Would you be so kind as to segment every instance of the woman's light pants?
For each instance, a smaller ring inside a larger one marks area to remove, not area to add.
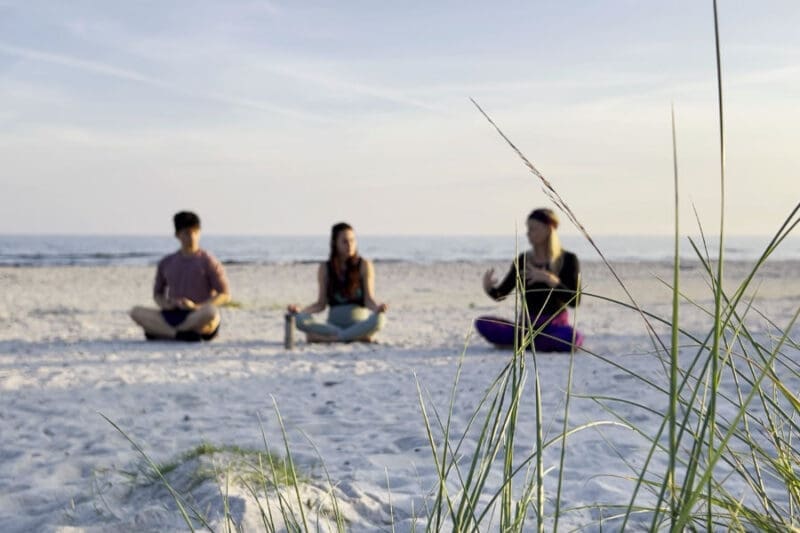
[[[340,341],[346,342],[369,338],[383,327],[386,321],[385,313],[370,312],[367,308],[353,304],[331,306],[329,310],[327,322],[316,322],[312,315],[307,313],[298,313],[295,318],[296,326],[301,331],[321,335],[335,337]]]

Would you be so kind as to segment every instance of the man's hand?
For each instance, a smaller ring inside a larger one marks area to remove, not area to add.
[[[180,309],[187,310],[192,310],[196,309],[197,305],[193,300],[184,297],[179,299],[173,300],[174,304]]]

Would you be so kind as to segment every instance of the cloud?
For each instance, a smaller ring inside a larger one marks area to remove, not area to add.
[[[0,42],[0,54],[28,60],[52,64],[93,73],[99,75],[141,84],[168,92],[237,107],[242,107],[259,111],[277,114],[300,120],[319,123],[326,123],[330,121],[319,115],[261,101],[216,93],[201,92],[129,69],[120,68],[112,65],[68,55],[58,54],[20,47]]]
[[[258,68],[276,75],[322,86],[329,89],[355,93],[376,98],[409,107],[442,114],[444,110],[419,99],[413,98],[399,91],[380,86],[362,83],[332,76],[325,76],[300,70],[293,66],[276,66],[260,63]]]
[[[14,57],[35,61],[59,65],[91,72],[120,79],[138,82],[157,87],[169,87],[166,83],[158,79],[146,76],[134,71],[123,69],[106,64],[60,54],[55,54],[11,45],[0,42],[0,53]]]

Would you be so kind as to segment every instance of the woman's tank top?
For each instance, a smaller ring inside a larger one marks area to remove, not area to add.
[[[348,278],[347,280],[348,271],[344,272],[344,277],[340,278],[337,274],[331,261],[327,261],[327,290],[328,304],[331,306],[351,304],[364,306],[364,300],[363,279],[361,275],[362,258],[359,257],[354,267],[359,273],[359,283],[355,289],[349,294],[347,290]]]

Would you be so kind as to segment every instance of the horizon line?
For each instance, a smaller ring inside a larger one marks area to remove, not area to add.
[[[33,232],[29,233],[19,232],[0,232],[0,237],[170,237],[174,238],[174,233],[131,233],[127,232],[113,233],[93,233],[71,232],[57,233]],[[357,236],[366,237],[511,237],[515,236],[524,237],[525,233],[521,232],[516,234],[502,233],[375,233],[357,232]],[[216,233],[203,231],[202,237],[327,237],[329,233]],[[592,237],[674,237],[674,233],[663,232],[645,233],[595,233]],[[774,237],[773,233],[726,233],[726,237]],[[575,237],[586,238],[580,233],[564,232],[560,230],[559,235],[563,237]],[[700,237],[701,233],[680,233],[679,237]],[[705,234],[705,238],[716,238],[716,234]],[[799,237],[791,234],[786,237]]]

